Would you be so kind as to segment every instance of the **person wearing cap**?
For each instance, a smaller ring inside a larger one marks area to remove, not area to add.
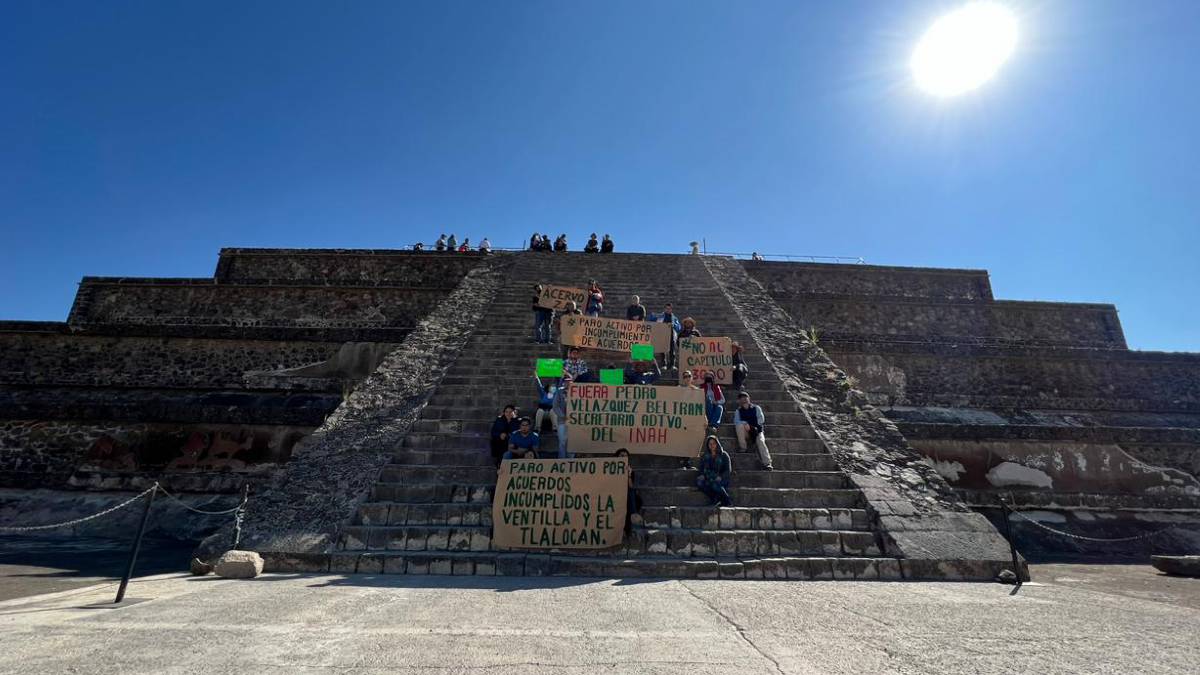
[[[761,406],[752,403],[748,392],[742,391],[737,396],[738,406],[735,410],[734,422],[739,449],[743,452],[747,451],[749,443],[754,443],[763,469],[769,471],[773,470],[772,461],[766,441],[764,430],[765,417]]]

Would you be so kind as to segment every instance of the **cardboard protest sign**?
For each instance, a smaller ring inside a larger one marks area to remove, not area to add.
[[[717,384],[732,384],[732,360],[731,339],[723,337],[704,338],[700,337],[680,338],[677,352],[679,361],[678,365],[681,383],[685,372],[691,372],[697,385],[703,382],[705,374],[710,373],[714,375],[714,379]]]
[[[672,334],[670,324],[634,321],[575,315],[567,315],[562,318],[560,330],[560,339],[562,344],[588,349],[594,349],[631,354],[633,344],[652,344],[656,353],[665,353],[669,351]]]
[[[553,286],[543,286],[537,305],[549,309],[561,311],[569,308],[569,303],[574,302],[580,310],[585,309],[588,294],[585,289],[580,288]]]
[[[621,544],[627,505],[628,461],[622,457],[566,460],[516,459],[503,462],[498,476],[493,503],[493,544],[499,548],[576,549],[607,548]]]
[[[632,454],[650,454],[689,457],[697,455],[705,434],[707,422],[704,406],[704,395],[701,390],[688,387],[639,385],[572,384],[568,390],[567,403],[568,447],[573,452],[608,454],[625,447]]]
[[[537,358],[536,373],[539,377],[543,377],[558,378],[563,376],[563,359],[551,359]]]
[[[604,384],[619,385],[624,384],[624,371],[620,369],[600,369],[600,382]]]

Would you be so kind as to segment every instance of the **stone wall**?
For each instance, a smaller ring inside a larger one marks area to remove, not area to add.
[[[44,332],[11,332],[0,326],[0,385],[178,388],[193,389],[223,388],[238,389],[247,387],[247,373],[297,367],[322,362],[336,355],[341,345],[336,343],[309,341],[269,341],[174,338],[137,336],[115,337]],[[326,381],[319,386],[328,390],[332,384]],[[306,388],[309,383],[297,383],[296,388]],[[333,391],[341,388],[333,383]]]
[[[317,426],[337,407],[342,397],[341,392],[316,391],[308,392],[201,390],[76,388],[64,387],[0,388],[0,419],[65,420],[107,420],[133,422],[164,422]]]
[[[864,340],[873,342],[1042,345],[1055,346],[1084,346],[1100,348],[1124,349],[1125,341],[1115,308],[1108,305],[998,301],[989,303],[933,301],[860,297],[820,298],[779,293],[772,296],[802,325],[816,327],[826,340]]]
[[[472,269],[485,259],[483,255],[476,253],[469,254],[359,249],[274,249],[226,248],[221,250],[215,277],[222,282],[265,280],[303,282],[317,280],[328,285],[379,285],[451,289]]]
[[[204,424],[129,423],[94,421],[1,420],[0,425],[0,488],[62,489],[67,487],[97,489],[143,489],[120,476],[148,473],[190,474],[259,472],[287,461],[296,445],[312,431],[312,427]],[[212,481],[207,479],[191,488],[211,489]]]
[[[352,287],[258,284],[223,284],[209,279],[128,279],[85,277],[81,283],[69,320],[72,326],[99,324],[202,326],[282,326],[304,328],[412,328],[448,293],[445,289],[384,286]]]
[[[745,270],[775,297],[793,295],[842,297],[846,296],[979,301],[993,299],[987,272],[983,270],[941,269],[812,263],[742,261]]]
[[[858,384],[875,404],[887,405],[1137,411],[1200,413],[1200,355],[1195,354],[1101,350],[1065,350],[912,345],[850,344],[836,342],[826,346],[832,358],[858,380]]]

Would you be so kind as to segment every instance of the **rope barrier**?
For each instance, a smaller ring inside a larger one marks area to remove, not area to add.
[[[70,526],[89,521],[119,510],[150,494],[160,486],[156,483],[137,495],[122,503],[92,515],[64,522],[46,525],[26,526],[0,526],[0,532],[22,532],[46,530]]]
[[[1174,524],[1153,532],[1129,537],[1111,538],[1103,538],[1089,537],[1070,533],[1050,527],[1031,518],[1018,511],[1009,511],[1013,514],[1026,521],[1052,533],[1069,538],[1084,541],[1103,543],[1114,543],[1136,541],[1153,537],[1176,528]]]
[[[191,506],[187,504],[179,497],[170,493],[164,487],[158,486],[161,493],[177,502],[186,509],[193,512],[204,515],[224,515],[234,513],[242,510],[246,506],[247,498],[243,497],[242,501],[237,505],[231,508],[219,511],[206,511]]]
[[[172,499],[188,510],[203,515],[217,516],[221,515],[236,514],[238,530],[240,528],[248,498],[248,493],[244,493],[241,502],[232,508],[218,511],[209,511],[190,506],[179,497],[169,492],[157,482],[142,492],[121,503],[91,515],[58,523],[44,525],[22,526],[0,526],[0,533],[11,532],[15,533],[48,530],[76,525],[99,518],[124,508],[157,490],[166,496]]]

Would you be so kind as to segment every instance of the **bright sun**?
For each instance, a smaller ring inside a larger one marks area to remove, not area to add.
[[[1012,13],[1006,8],[992,2],[972,2],[936,20],[921,38],[912,55],[910,64],[917,86],[931,94],[944,97],[954,96],[976,88],[990,78],[1010,56],[1016,43],[1017,23]]]

